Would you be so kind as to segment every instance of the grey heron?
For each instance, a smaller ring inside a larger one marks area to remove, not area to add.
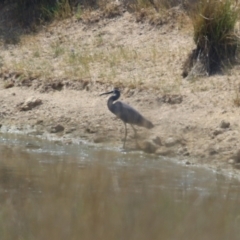
[[[108,99],[107,103],[108,109],[119,118],[122,120],[125,126],[125,135],[123,144],[123,148],[125,148],[125,144],[127,136],[127,128],[126,123],[130,124],[133,129],[135,134],[135,139],[136,137],[136,130],[133,125],[135,125],[143,127],[150,129],[154,127],[154,125],[148,120],[144,117],[136,110],[132,107],[127,104],[120,101],[115,102],[120,96],[120,92],[117,88],[112,91],[100,94],[100,96],[110,94],[114,94]]]

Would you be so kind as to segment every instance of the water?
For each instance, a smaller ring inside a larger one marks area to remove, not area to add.
[[[1,154],[0,169],[0,233],[4,236],[0,239],[131,239],[239,239],[240,227],[240,190],[238,181],[206,169],[190,166],[185,166],[175,160],[166,159],[138,152],[124,152],[119,149],[114,149],[85,144],[67,145],[25,136],[0,134],[0,150]]]

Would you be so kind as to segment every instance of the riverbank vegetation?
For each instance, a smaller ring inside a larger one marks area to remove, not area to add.
[[[38,1],[32,0],[23,0],[19,1],[17,0],[7,1],[1,0],[0,3],[8,5],[8,10],[9,10],[15,13],[12,17],[16,17],[20,22],[26,26],[31,26],[37,23],[41,23],[43,21],[48,21],[56,18],[60,19],[72,16],[74,14],[80,14],[87,10],[101,10],[109,13],[109,16],[117,10],[110,4],[121,4],[130,11],[133,12],[140,11],[145,8],[154,8],[158,12],[168,9],[172,7],[180,5],[183,1],[179,0],[173,0],[169,1],[165,0],[132,0],[128,1],[124,0],[120,1],[104,0],[89,0],[91,1],[83,0],[42,0]],[[184,6],[189,6],[189,2],[197,2],[189,0],[184,2]]]
[[[223,70],[234,64],[238,55],[239,39],[235,31],[235,26],[238,20],[240,11],[238,5],[229,0],[221,1],[207,0],[200,1],[197,8],[191,15],[191,17],[194,29],[194,36],[193,36],[196,47],[190,55],[188,61],[185,63],[190,65],[190,74],[195,75],[203,75],[207,76]],[[189,71],[185,68],[183,75],[185,78],[189,73]]]
[[[4,1],[0,1],[2,9],[2,25],[0,37],[3,39],[4,44],[16,44],[20,42],[22,34],[35,32],[40,30],[44,26],[53,21],[73,18],[86,24],[96,23],[105,18],[111,18],[123,15],[126,11],[132,14],[137,22],[147,22],[153,26],[158,27],[168,24],[175,24],[180,29],[184,29],[189,18],[193,28],[193,38],[196,46],[195,50],[189,49],[190,54],[186,59],[182,61],[183,69],[182,76],[185,77],[189,75],[193,77],[202,75],[206,76],[224,70],[237,62],[239,39],[235,30],[236,22],[238,21],[239,9],[237,2],[230,0],[219,1],[213,0],[188,0],[184,1],[176,0],[169,1],[163,0],[138,0],[124,1],[94,0],[90,1],[64,0],[46,0],[36,1],[32,0],[10,1]],[[99,52],[97,48],[104,44],[104,38],[102,33],[96,37],[94,53],[90,53],[88,49],[84,48],[81,49],[81,54],[74,50],[76,46],[71,46],[71,50],[65,47],[62,40],[57,40],[51,43],[48,53],[53,56],[55,60],[60,58],[65,70],[64,76],[74,75],[83,78],[89,78],[92,65],[98,64],[102,65],[102,59],[107,59],[108,64],[113,68],[112,73],[112,77],[116,77],[116,71],[114,67],[118,68],[120,63],[133,62],[141,58],[140,54],[134,49],[128,49],[123,46],[116,48],[110,53],[105,50]],[[20,64],[16,63],[14,68],[18,71],[31,72],[38,76],[44,74],[52,77],[52,70],[42,71],[34,64],[24,64],[21,60]],[[28,59],[30,61],[36,62],[37,59],[41,59],[42,52],[36,47],[32,51],[32,57],[36,59]],[[157,46],[152,46],[150,51],[152,56],[150,57],[151,61],[157,64]],[[35,63],[41,68],[50,64],[41,62]],[[106,72],[105,70],[99,74],[98,78],[103,78]],[[75,68],[76,65],[81,65],[81,70]],[[70,64],[73,68],[69,69]]]

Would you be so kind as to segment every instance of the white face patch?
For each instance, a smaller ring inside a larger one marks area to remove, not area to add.
[[[115,95],[115,96],[119,94],[120,93],[118,89],[114,89],[113,91],[113,95]]]

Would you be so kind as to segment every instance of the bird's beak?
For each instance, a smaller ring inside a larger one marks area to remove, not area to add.
[[[111,91],[109,92],[108,92],[100,94],[100,96],[110,94],[111,94],[115,91]]]

